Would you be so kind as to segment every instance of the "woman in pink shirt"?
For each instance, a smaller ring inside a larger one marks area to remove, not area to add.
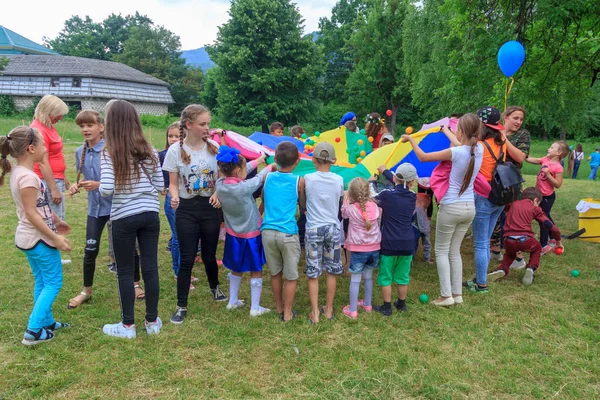
[[[345,240],[345,248],[351,252],[349,270],[351,274],[350,293],[350,304],[343,308],[343,313],[353,319],[357,318],[359,306],[369,313],[372,309],[372,296],[373,282],[372,278],[373,270],[379,266],[379,255],[381,239],[381,234],[379,226],[380,211],[376,203],[371,199],[369,185],[364,178],[354,178],[350,183],[342,207],[342,217],[349,220],[348,233]],[[364,276],[364,300],[359,302],[358,297],[360,282]]]
[[[65,175],[66,166],[63,151],[63,142],[54,126],[59,121],[67,114],[69,110],[67,105],[57,97],[52,95],[46,95],[40,101],[35,109],[34,120],[30,126],[39,131],[42,135],[47,152],[42,161],[34,165],[34,171],[50,190],[52,198],[51,208],[63,221],[65,217],[65,209],[62,194],[69,185],[64,183],[66,182]]]

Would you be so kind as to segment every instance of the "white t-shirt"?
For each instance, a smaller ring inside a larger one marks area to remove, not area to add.
[[[19,220],[15,235],[15,243],[17,247],[23,250],[29,250],[36,246],[39,241],[42,241],[49,246],[54,247],[54,242],[48,237],[43,234],[28,220],[21,196],[21,190],[27,188],[35,188],[37,191],[36,210],[48,227],[56,232],[56,228],[54,223],[53,212],[50,206],[51,200],[51,196],[50,191],[33,171],[18,165],[13,167],[11,174],[10,185],[13,198],[16,205],[17,216]]]
[[[340,223],[338,216],[340,205],[340,199],[343,195],[344,188],[342,177],[331,172],[320,172],[318,171],[304,176],[307,206],[307,217],[306,229],[312,229],[332,224],[339,225]]]
[[[465,191],[459,196],[460,190],[471,159],[470,152],[470,146],[459,146],[451,148],[452,154],[452,167],[449,180],[449,187],[440,204],[449,204],[462,201],[474,201],[473,183],[481,167],[483,156],[483,145],[478,142],[475,152],[475,162],[473,174],[469,185]]]
[[[190,156],[191,160],[190,164],[184,164],[181,157],[181,150],[179,142],[169,147],[162,168],[164,171],[173,172],[177,172],[179,176],[179,198],[188,199],[197,196],[208,197],[212,196],[215,191],[215,184],[218,177],[218,168],[216,156],[209,152],[208,143],[199,151],[192,151],[190,147],[184,143],[183,147],[186,153]],[[219,146],[215,141],[208,140],[217,147]]]

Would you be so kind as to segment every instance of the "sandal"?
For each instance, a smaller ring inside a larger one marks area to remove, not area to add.
[[[89,294],[83,291],[75,297],[69,300],[67,307],[69,309],[74,309],[78,307],[82,304],[86,302],[90,299],[92,295],[91,293]]]
[[[145,293],[140,284],[134,286],[136,300],[141,300],[145,299]]]

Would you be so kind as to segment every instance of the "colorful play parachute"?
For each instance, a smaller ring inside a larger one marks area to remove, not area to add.
[[[362,177],[366,179],[375,174],[379,166],[384,165],[392,171],[400,164],[408,162],[415,166],[419,177],[429,177],[438,162],[420,162],[414,153],[410,144],[398,142],[381,147],[374,151],[366,136],[346,131],[345,126],[340,128],[317,134],[302,140],[284,136],[278,137],[258,132],[247,137],[228,131],[225,137],[228,145],[239,149],[247,158],[252,159],[257,157],[263,152],[270,156],[274,155],[275,148],[281,141],[287,141],[295,144],[301,154],[301,161],[293,172],[301,176],[316,171],[311,159],[315,144],[325,140],[332,144],[336,151],[337,163],[332,167],[331,171],[343,177],[346,186],[354,177]],[[430,124],[423,125],[419,131],[411,135],[425,152],[439,151],[450,147],[450,142],[440,129],[442,125],[453,127],[457,121],[446,118]]]

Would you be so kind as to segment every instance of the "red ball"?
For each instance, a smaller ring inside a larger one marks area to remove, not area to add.
[[[391,117],[393,113],[391,109],[390,111],[389,108],[386,112],[386,115],[389,117]]]
[[[555,247],[554,250],[555,254],[560,255],[562,255],[564,251],[565,250],[561,247]]]
[[[339,143],[341,141],[340,137],[336,137],[335,140],[335,142]]]

